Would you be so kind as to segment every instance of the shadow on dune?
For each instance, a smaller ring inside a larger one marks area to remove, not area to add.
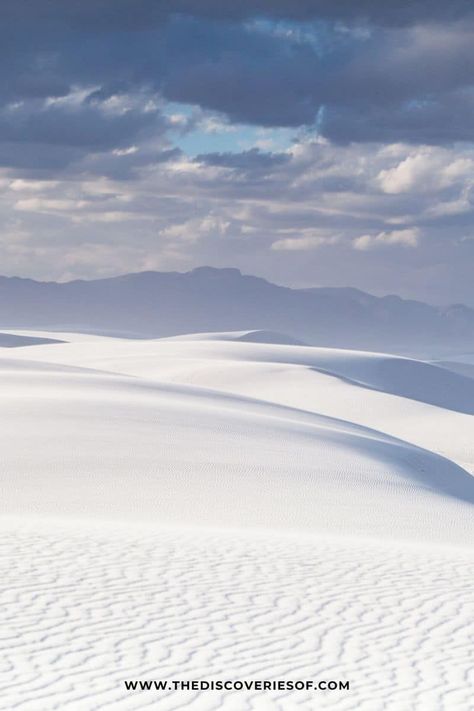
[[[432,492],[460,500],[474,506],[474,476],[453,461],[441,455],[392,437],[387,437],[386,441],[378,439],[370,444],[366,452],[382,461],[390,461],[400,466],[398,473],[402,473],[404,479],[408,482],[416,483],[422,488]],[[379,431],[368,428],[362,428],[366,433],[361,433],[361,438],[375,436],[380,439],[383,435]],[[364,445],[360,441],[356,447],[359,451],[364,449]]]
[[[474,364],[452,361],[441,361],[434,363],[439,367],[441,367],[447,370],[469,378],[474,379]]]
[[[49,344],[58,343],[64,343],[64,341],[62,340],[50,338],[29,336],[21,336],[16,334],[4,333],[0,333],[0,347],[9,348]]]
[[[312,366],[312,370],[336,377],[351,384],[370,389],[422,402],[431,405],[469,415],[474,415],[474,379],[425,362],[407,359],[386,357],[376,364],[370,377],[351,377],[334,370]]]

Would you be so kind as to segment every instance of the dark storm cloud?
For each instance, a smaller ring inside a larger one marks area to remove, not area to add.
[[[368,142],[389,142],[395,140],[408,143],[445,144],[464,141],[469,142],[474,140],[474,94],[464,94],[448,93],[439,98],[414,101],[398,106],[385,107],[381,106],[328,106],[323,113],[320,128],[324,136],[337,143],[346,143],[351,141]]]
[[[179,0],[174,4],[181,11],[199,15],[205,15],[213,17],[232,17],[236,18],[262,16],[291,19],[303,21],[318,18],[347,21],[362,20],[385,26],[402,26],[419,21],[445,21],[462,17],[473,8],[469,0],[454,0],[450,3],[438,0],[297,0],[244,0],[238,3],[227,4],[219,0]]]
[[[88,154],[103,153],[127,147],[132,142],[150,134],[159,135],[163,133],[168,125],[161,115],[159,111],[144,111],[137,109],[127,109],[115,112],[103,111],[99,107],[82,102],[75,106],[54,105],[39,108],[35,101],[0,111],[0,166],[47,170],[62,169],[85,158]],[[146,158],[142,155],[133,157],[137,164],[145,165],[156,161],[156,151],[150,151]]]
[[[112,115],[103,114],[87,106],[82,106],[74,110],[62,107],[51,106],[43,110],[26,114],[20,110],[7,112],[0,116],[0,134],[4,140],[10,142],[33,143],[105,150],[118,146],[134,137],[146,128],[153,126],[159,128],[159,122],[152,113],[128,111],[122,114]]]
[[[172,101],[195,104],[227,115],[231,121],[268,126],[294,126],[318,124],[319,131],[336,141],[366,141],[387,139],[440,143],[474,138],[473,91],[473,30],[472,3],[423,0],[407,2],[335,0],[255,0],[251,2],[229,3],[205,0],[177,0],[173,3],[154,0],[102,0],[92,3],[22,0],[2,2],[2,24],[0,28],[0,99],[5,104],[24,100],[65,97],[77,86],[92,86],[91,95],[83,100],[90,108],[112,96],[141,90],[160,94]],[[92,116],[83,105],[80,125],[92,121],[91,144],[120,145],[135,136],[140,124],[150,118],[131,116],[112,122],[103,115]],[[71,145],[86,141],[72,111],[67,115],[54,108],[41,115],[43,141],[54,143],[60,138]],[[307,27],[303,35],[284,21],[298,21]],[[448,121],[454,92],[456,118]],[[252,18],[265,18],[267,26],[254,25]],[[365,23],[366,33],[353,32],[358,23]],[[33,130],[26,121],[24,130]]]
[[[402,26],[421,21],[448,21],[461,18],[473,8],[470,0],[453,0],[446,2],[439,0],[352,0],[244,0],[232,3],[219,0],[134,0],[96,0],[92,3],[87,3],[82,0],[49,0],[45,2],[34,0],[3,0],[1,13],[10,21],[17,20],[21,22],[27,15],[35,22],[48,20],[51,25],[64,25],[85,28],[91,27],[113,29],[143,28],[161,22],[170,15],[179,13],[197,17],[238,20],[261,16],[305,21],[317,18],[348,21],[363,20],[385,26]]]
[[[83,156],[83,151],[73,148],[61,146],[54,146],[46,144],[29,144],[27,150],[18,144],[0,140],[0,166],[6,167],[31,175],[38,173],[49,178],[58,171],[62,171],[73,163],[80,160]]]
[[[232,121],[267,126],[295,126],[317,124],[319,131],[334,140],[402,140],[441,143],[453,140],[472,140],[474,136],[474,110],[473,63],[474,28],[452,30],[429,27],[403,31],[385,31],[364,40],[341,38],[335,33],[329,39],[329,50],[323,56],[310,44],[276,36],[269,36],[243,28],[208,26],[200,33],[195,23],[176,22],[169,29],[175,45],[188,48],[171,62],[157,87],[169,98],[178,102],[193,103],[225,113]],[[201,37],[202,44],[192,46],[195,36]]]

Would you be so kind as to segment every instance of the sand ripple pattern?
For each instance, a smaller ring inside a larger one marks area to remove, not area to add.
[[[474,708],[473,625],[474,607],[472,559],[468,551],[447,549],[435,551],[416,546],[277,535],[142,529],[80,529],[70,526],[25,525],[14,522],[4,526],[1,546],[2,576],[0,652],[1,676],[0,709],[23,711],[129,711],[137,709],[250,711],[336,709],[343,711],[463,711]],[[351,681],[351,691],[314,692],[126,692],[123,679],[219,679],[340,679]]]

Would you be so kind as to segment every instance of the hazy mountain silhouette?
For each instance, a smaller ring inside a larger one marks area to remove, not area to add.
[[[54,330],[76,330],[142,337],[159,337],[198,332],[262,329],[280,332],[307,343],[330,346],[415,353],[435,348],[449,351],[461,348],[472,348],[474,344],[474,310],[460,304],[443,308],[394,296],[376,297],[352,288],[328,288],[294,289],[275,285],[261,278],[242,275],[238,269],[201,267],[186,273],[170,272],[146,272],[90,281],[77,280],[66,283],[40,282],[28,279],[0,277],[0,328],[42,328]]]

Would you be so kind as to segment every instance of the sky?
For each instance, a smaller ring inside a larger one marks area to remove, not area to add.
[[[217,0],[2,0],[0,39],[0,273],[46,280],[90,279],[143,270],[186,271],[201,265],[232,267],[290,286],[353,286],[379,295],[390,293],[440,304],[462,302],[474,307],[474,6],[471,0],[244,0],[228,3]]]

